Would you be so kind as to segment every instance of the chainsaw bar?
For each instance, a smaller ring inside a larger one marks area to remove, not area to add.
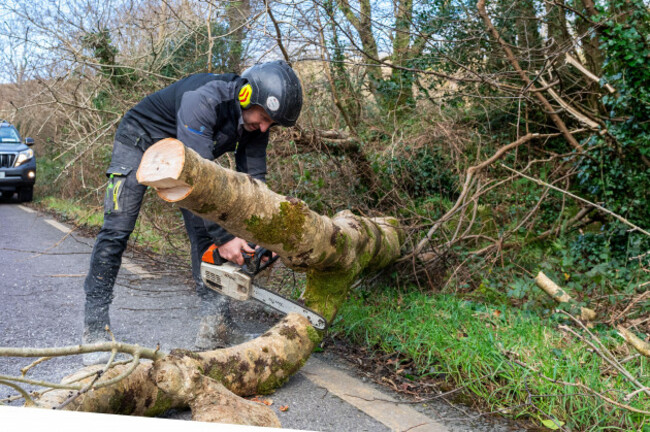
[[[326,320],[321,316],[315,312],[294,301],[254,284],[252,286],[253,290],[252,297],[264,304],[276,310],[285,314],[292,313],[290,312],[301,314],[307,318],[315,329],[324,331],[327,326]]]
[[[284,314],[294,312],[302,315],[308,319],[313,327],[319,330],[325,330],[328,322],[320,315],[297,302],[293,301],[253,283],[253,276],[242,271],[240,267],[228,262],[218,265],[202,262],[200,267],[201,277],[207,287],[221,294],[240,301],[244,301],[253,298],[266,305]]]

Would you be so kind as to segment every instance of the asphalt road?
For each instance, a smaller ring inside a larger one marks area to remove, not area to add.
[[[85,237],[45,215],[18,204],[0,202],[0,346],[23,347],[53,347],[80,344],[83,318],[83,284],[94,239]],[[397,430],[418,432],[427,431],[514,431],[513,427],[505,422],[488,420],[462,407],[455,407],[443,402],[420,404],[389,402],[402,400],[400,396],[378,387],[357,376],[355,370],[343,360],[326,352],[314,354],[302,371],[293,376],[287,384],[268,397],[284,428],[320,431],[382,431]],[[118,340],[150,347],[160,346],[163,351],[179,348],[192,349],[198,323],[198,300],[188,275],[152,271],[150,264],[127,251],[115,288],[115,298],[111,310],[112,330]],[[57,381],[82,367],[80,356],[53,359],[39,365],[29,373],[30,377]],[[250,331],[260,332],[273,325],[277,317],[268,314],[254,303],[238,305],[236,318],[239,324]],[[0,358],[0,375],[20,375],[20,369],[34,359]],[[16,393],[11,389],[0,386],[0,398]],[[174,412],[172,418],[189,419],[190,412]],[[287,411],[279,411],[280,406],[289,406]]]

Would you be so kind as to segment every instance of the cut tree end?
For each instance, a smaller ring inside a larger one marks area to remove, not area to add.
[[[155,188],[162,199],[171,202],[175,202],[180,200],[187,196],[192,190],[191,186],[179,179],[183,169],[185,161],[185,150],[182,142],[173,138],[168,138],[157,142],[145,151],[136,175],[138,182],[144,185]]]

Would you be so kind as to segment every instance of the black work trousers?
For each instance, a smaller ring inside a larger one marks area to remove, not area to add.
[[[86,329],[92,333],[102,333],[106,325],[110,325],[109,308],[114,296],[113,290],[115,281],[121,265],[122,256],[130,236],[134,229],[147,187],[137,183],[136,172],[144,152],[140,148],[116,140],[114,144],[111,163],[107,172],[109,179],[104,202],[104,222],[95,242],[90,261],[90,269],[84,284],[84,290],[86,295],[84,325]],[[202,255],[213,242],[204,225],[204,220],[187,210],[181,209],[191,246],[191,256],[192,272],[198,294],[201,300],[201,315],[223,314],[229,319],[229,300],[207,288],[203,283],[200,276],[200,265]]]

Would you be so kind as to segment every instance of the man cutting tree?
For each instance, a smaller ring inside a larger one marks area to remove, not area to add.
[[[106,173],[109,179],[104,205],[104,221],[95,243],[90,262],[90,269],[84,284],[85,299],[83,343],[88,344],[107,340],[106,326],[110,326],[109,308],[113,298],[113,287],[129,237],[134,229],[146,188],[136,181],[136,172],[145,150],[163,138],[176,138],[205,158],[212,160],[229,151],[234,152],[237,170],[264,182],[266,173],[266,151],[270,128],[275,125],[294,126],[302,107],[302,90],[300,81],[290,66],[284,60],[254,65],[239,76],[232,74],[198,74],[189,76],[145,98],[125,114],[116,132],[111,162]],[[200,312],[202,318],[195,343],[196,349],[206,350],[243,342],[245,337],[237,328],[230,315],[229,300],[205,287],[200,277],[200,264],[203,253],[215,243],[220,257],[240,265],[244,264],[242,252],[252,253],[253,249],[245,240],[232,235],[215,223],[201,219],[187,210],[181,209],[191,246],[192,273],[201,302]],[[107,361],[110,353],[97,352],[83,355],[84,364],[94,364]]]

